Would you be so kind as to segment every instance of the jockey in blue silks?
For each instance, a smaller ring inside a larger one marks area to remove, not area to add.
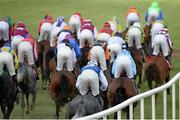
[[[163,20],[164,18],[163,12],[162,12],[161,8],[160,8],[158,3],[156,2],[152,2],[151,6],[150,6],[146,12],[145,17],[146,25],[150,25],[154,20]]]

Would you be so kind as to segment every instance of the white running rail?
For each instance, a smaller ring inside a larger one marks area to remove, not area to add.
[[[156,120],[155,112],[156,114],[155,107],[155,94],[163,91],[163,119],[167,119],[167,88],[170,88],[172,85],[172,119],[176,119],[176,103],[177,103],[179,103],[178,108],[179,106],[178,112],[179,110],[179,119],[180,117],[180,72],[174,76],[169,82],[161,86],[151,90],[138,95],[131,98],[125,101],[124,102],[113,107],[95,114],[87,116],[80,118],[78,118],[78,120],[95,119],[99,118],[103,118],[103,120],[106,120],[108,115],[116,112],[117,114],[118,119],[121,119],[121,113],[122,109],[128,106],[129,106],[130,110],[129,111],[129,118],[132,120],[133,118],[133,103],[137,101],[140,101],[140,118],[141,120],[145,119],[144,116],[144,99],[147,97],[151,96],[152,108],[152,119]],[[175,84],[178,79],[179,81],[179,101],[177,102],[176,101],[175,97],[176,99],[175,92],[176,94]]]

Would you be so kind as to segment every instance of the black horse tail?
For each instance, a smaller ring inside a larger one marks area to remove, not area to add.
[[[76,110],[75,115],[71,118],[74,119],[85,116],[86,115],[84,102],[83,101],[83,95],[82,98],[81,102],[78,106]]]
[[[157,68],[155,64],[156,63],[153,63],[149,65],[145,72],[146,78],[147,79],[151,81],[155,80],[157,73],[158,75],[157,71],[158,73]]]
[[[61,100],[60,99],[61,105],[66,105],[64,104],[68,101],[68,97],[71,92],[71,84],[69,80],[66,75],[62,74],[61,74],[60,78],[59,82],[60,80],[59,85],[59,91],[58,89],[59,93],[58,93]]]

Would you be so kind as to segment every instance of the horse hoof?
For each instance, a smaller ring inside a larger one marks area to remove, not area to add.
[[[31,110],[32,110],[36,107],[34,105],[31,105]]]
[[[58,119],[59,118],[55,113],[54,118],[54,119]]]

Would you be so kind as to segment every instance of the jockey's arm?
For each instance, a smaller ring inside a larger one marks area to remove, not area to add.
[[[164,19],[164,16],[162,10],[160,10],[159,13],[159,19],[162,19],[160,20]]]
[[[100,70],[99,77],[100,82],[102,83],[100,87],[101,90],[104,91],[107,89],[108,85],[107,79],[106,78],[102,70]]]

